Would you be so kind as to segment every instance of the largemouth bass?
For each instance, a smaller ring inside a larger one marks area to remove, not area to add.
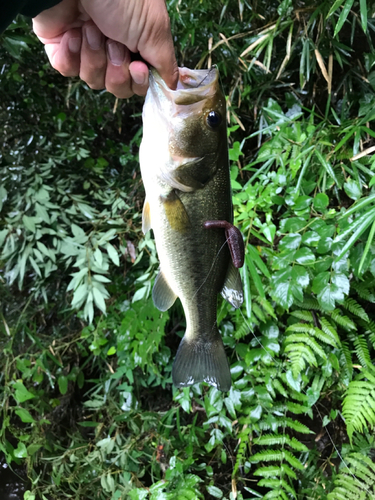
[[[186,316],[186,332],[180,344],[173,366],[172,375],[175,386],[187,386],[202,381],[206,382],[222,391],[230,390],[231,383],[230,369],[216,321],[217,311],[217,296],[220,292],[234,307],[239,307],[243,300],[241,279],[237,268],[243,263],[243,241],[239,231],[232,226],[233,218],[228,158],[225,99],[220,89],[218,72],[216,68],[209,70],[192,70],[180,68],[177,90],[170,90],[155,70],[150,70],[150,83],[143,110],[143,137],[140,149],[140,162],[146,197],[143,213],[143,232],[153,229],[160,263],[160,271],[153,287],[153,299],[156,307],[163,311],[168,310],[179,296]]]

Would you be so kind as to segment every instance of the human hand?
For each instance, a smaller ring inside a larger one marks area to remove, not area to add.
[[[64,0],[55,6],[42,12],[32,20],[34,32],[45,45],[45,49],[52,66],[64,76],[78,76],[93,89],[105,88],[119,98],[128,98],[134,94],[145,95],[148,87],[148,66],[139,60],[131,62],[130,52],[139,53],[143,59],[153,66],[172,89],[176,88],[178,77],[178,71],[170,28],[169,18],[164,0]]]

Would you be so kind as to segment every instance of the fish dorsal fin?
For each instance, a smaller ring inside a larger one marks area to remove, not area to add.
[[[167,282],[161,270],[156,278],[153,289],[152,294],[153,301],[156,307],[161,311],[166,311],[172,306],[175,301],[177,297]]]
[[[142,230],[145,235],[151,228],[151,220],[150,207],[149,203],[146,198],[143,206],[142,221]]]
[[[232,261],[230,261],[227,272],[223,288],[222,289],[221,294],[234,308],[238,308],[242,305],[243,301],[243,291],[241,279],[238,269],[234,265]]]

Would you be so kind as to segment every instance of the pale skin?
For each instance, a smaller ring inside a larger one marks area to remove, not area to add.
[[[178,70],[170,28],[169,18],[164,0],[64,0],[54,7],[46,10],[33,19],[34,32],[45,46],[46,53],[52,66],[64,76],[78,76],[93,89],[105,89],[120,98],[128,98],[134,94],[145,95],[148,87],[148,66],[142,61],[131,61],[130,52],[139,53],[145,61],[155,68],[170,88],[175,89],[178,81]]]

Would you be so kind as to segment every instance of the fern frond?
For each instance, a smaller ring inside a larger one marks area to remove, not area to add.
[[[332,327],[331,330],[327,329],[326,328],[327,332],[322,329],[315,327],[311,324],[296,323],[292,325],[287,328],[286,332],[291,332],[289,331],[304,333],[308,334],[315,337],[333,347],[337,347],[340,341],[338,337],[337,332],[336,333]],[[324,321],[327,323],[327,320]]]
[[[370,365],[372,365],[372,362],[367,342],[366,338],[362,335],[360,334],[356,334],[353,339],[356,354],[361,365],[367,368]]]
[[[237,452],[236,456],[236,460],[233,471],[233,475],[236,475],[240,466],[244,463],[245,459],[245,453],[248,442],[248,436],[251,430],[246,424],[239,433],[238,437],[239,439],[239,443]]]
[[[254,300],[259,303],[259,304],[265,311],[265,312],[271,316],[276,319],[277,317],[275,313],[274,308],[270,302],[264,298],[257,296]]]
[[[344,398],[343,407],[343,414],[347,427],[348,435],[351,441],[354,430],[361,432],[367,428],[373,428],[375,425],[375,370],[372,366],[367,369],[363,369],[361,373],[354,380],[350,382]],[[368,380],[363,380],[365,378]]]
[[[295,491],[285,480],[281,479],[263,479],[258,482],[259,487],[266,487],[271,488],[272,491],[277,491],[278,488],[282,488],[290,494],[295,498],[296,498],[296,493]],[[271,496],[267,497],[267,496],[262,497],[265,498],[272,498]],[[279,490],[280,492],[283,490]]]
[[[302,334],[292,334],[287,337],[286,342],[285,352],[288,352],[289,350],[293,350],[294,343],[304,343],[308,346],[318,355],[323,359],[326,360],[326,355],[324,351],[316,341],[312,338],[306,335]]]
[[[261,476],[267,478],[272,478],[281,476],[286,475],[293,479],[297,479],[295,472],[287,465],[281,462],[280,466],[275,465],[273,466],[268,466],[260,467],[254,472],[254,476]]]
[[[373,286],[370,284],[372,283],[364,282],[359,283],[352,280],[350,286],[356,291],[360,298],[372,303],[375,303],[375,295],[368,290],[369,286]]]
[[[328,320],[327,318],[322,317],[321,319],[320,317],[321,328],[323,332],[327,335],[328,335],[335,341],[336,345],[340,346],[341,342],[338,334],[336,330],[331,324]]]
[[[278,445],[282,446],[287,445],[293,449],[297,451],[308,451],[308,448],[300,442],[294,437],[290,438],[287,434],[266,434],[254,439],[254,444],[269,446]]]
[[[368,334],[369,341],[371,342],[373,348],[375,349],[375,322],[371,320],[367,322],[365,326],[366,330],[365,333]]]
[[[336,309],[331,313],[331,317],[334,322],[341,326],[348,331],[358,330],[356,326],[351,319],[346,316],[342,315],[342,311],[338,309]]]
[[[281,462],[286,461],[293,467],[300,470],[303,470],[304,466],[292,453],[287,450],[281,450],[283,451],[275,450],[264,450],[264,451],[257,453],[248,458],[251,463],[266,462],[272,461]]]
[[[234,332],[233,333],[235,339],[238,340],[239,340],[245,337],[249,334],[249,330],[250,330],[248,321],[244,320],[239,324],[236,324],[236,327]]]
[[[343,307],[351,312],[352,314],[357,316],[367,322],[369,321],[369,318],[367,314],[360,304],[355,300],[352,298],[348,297],[344,300],[343,305]]]
[[[299,310],[295,310],[297,311],[292,311],[290,314],[295,317],[303,321],[307,321],[305,322],[310,323],[313,321],[313,317],[312,313],[307,310],[308,311]]]
[[[322,309],[319,304],[317,299],[311,298],[304,298],[303,302],[295,301],[296,306],[302,309],[313,310],[322,311]]]
[[[350,499],[363,500],[369,500],[374,498],[375,494],[375,467],[373,462],[367,457],[359,453],[354,453],[345,459],[348,467],[342,470],[334,482],[337,485],[332,492],[327,495],[327,500],[346,500]]]
[[[306,367],[305,359],[312,365],[316,367],[317,363],[316,359],[313,353],[309,347],[304,344],[300,343],[301,344],[291,344],[285,348],[285,352],[288,352],[288,357],[290,361],[293,375],[294,378],[297,379],[299,374],[303,371]]]
[[[351,380],[353,375],[353,366],[351,352],[346,342],[342,342],[340,356],[340,362],[348,379]]]
[[[262,310],[259,306],[259,305],[255,303],[255,300],[252,305],[252,311],[255,316],[262,322],[264,323],[267,320]]]
[[[263,496],[263,500],[271,500],[269,499],[276,500],[289,500],[288,496],[286,494],[283,490],[278,490],[272,489],[274,490],[271,490]]]
[[[287,398],[289,397],[288,393],[283,386],[278,378],[274,378],[272,382],[274,388],[283,396]]]

